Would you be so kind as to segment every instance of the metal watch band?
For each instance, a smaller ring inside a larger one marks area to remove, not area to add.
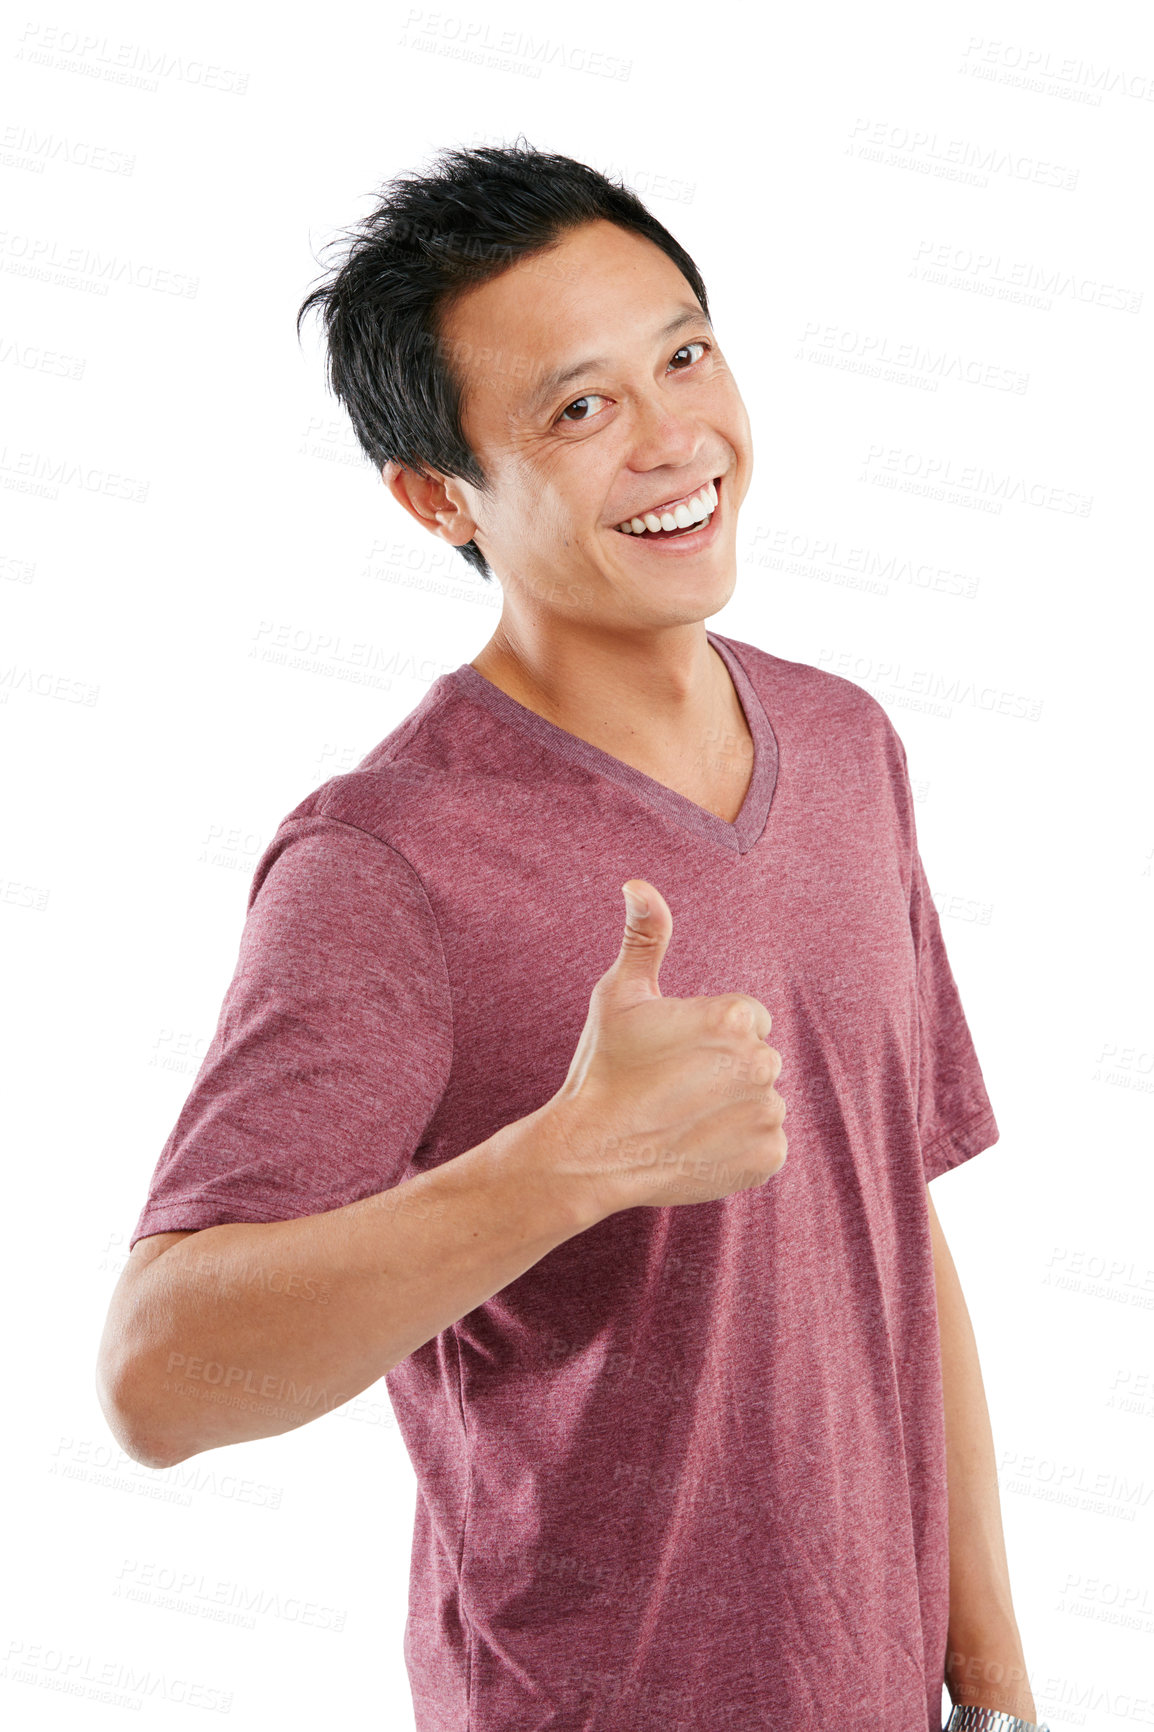
[[[1042,1723],[1036,1724],[1002,1712],[969,1705],[954,1707],[943,1732],[1049,1732],[1049,1728]]]

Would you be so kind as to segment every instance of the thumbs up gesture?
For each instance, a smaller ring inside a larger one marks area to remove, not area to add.
[[[712,1200],[764,1184],[786,1161],[785,1103],[773,1087],[783,1065],[780,1053],[766,1044],[772,1018],[761,1001],[741,993],[683,998],[662,997],[658,975],[673,932],[672,914],[659,891],[645,880],[631,879],[623,886],[627,912],[620,953],[592,989],[587,1018],[564,1084],[544,1109],[561,1133],[557,1146],[566,1177],[587,1182],[593,1203],[602,1216],[630,1207],[673,1205]]]

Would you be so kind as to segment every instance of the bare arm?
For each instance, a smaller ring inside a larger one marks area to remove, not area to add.
[[[1013,1607],[1001,1519],[994,1444],[974,1333],[957,1272],[931,1199],[929,1203],[941,1348],[947,1453],[949,1517],[949,1623],[946,1680],[953,1704],[985,1707],[1034,1721],[1036,1714]]]
[[[112,1299],[100,1351],[96,1384],[109,1425],[126,1452],[146,1465],[163,1469],[201,1451],[289,1431],[354,1397],[424,1343],[518,1277],[556,1246],[595,1222],[586,1193],[568,1180],[548,1148],[556,1119],[541,1109],[460,1156],[388,1190],[326,1213],[266,1224],[224,1224],[196,1231],[159,1234],[137,1241]]]

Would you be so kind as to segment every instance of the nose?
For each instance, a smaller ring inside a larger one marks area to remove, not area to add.
[[[693,470],[708,444],[710,435],[698,412],[685,402],[679,403],[659,387],[655,386],[636,397],[634,405],[633,429],[628,466],[638,473],[648,474],[656,469],[666,469],[672,472]]]

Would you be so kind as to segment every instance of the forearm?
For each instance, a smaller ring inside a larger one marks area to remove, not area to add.
[[[109,1423],[131,1452],[155,1467],[170,1466],[199,1451],[289,1431],[355,1396],[430,1339],[525,1272],[556,1246],[595,1222],[584,1195],[558,1175],[545,1146],[554,1122],[543,1108],[460,1156],[388,1190],[323,1214],[267,1224],[228,1224],[206,1228],[172,1244],[137,1274],[140,1287],[112,1307],[102,1349],[102,1382]]]
[[[1036,1716],[1013,1606],[1000,1510],[994,1443],[975,1338],[957,1272],[930,1202],[941,1352],[947,1464],[949,1541],[949,1629],[946,1668],[946,1683],[954,1704],[989,1707],[1033,1722]]]

